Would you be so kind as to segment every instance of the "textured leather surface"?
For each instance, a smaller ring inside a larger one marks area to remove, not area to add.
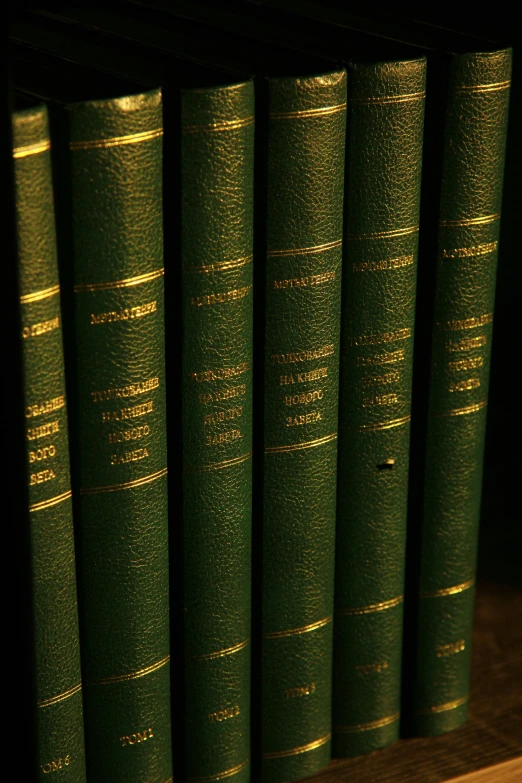
[[[46,780],[49,773],[58,771],[62,780],[77,783],[85,781],[85,759],[79,638],[68,435],[60,297],[57,262],[49,132],[47,108],[40,106],[14,113],[13,120],[16,202],[23,345],[24,393],[30,512],[36,671],[39,780]]]
[[[262,671],[262,779],[268,783],[294,780],[318,770],[330,759],[332,630],[335,526],[342,225],[346,106],[346,72],[340,70],[313,77],[269,79],[268,163],[265,352],[265,374]]]
[[[226,776],[240,783],[250,780],[251,536],[252,514],[253,234],[254,98],[253,82],[242,82],[228,86],[183,91],[181,99],[182,135],[181,149],[183,342],[182,346],[183,482],[186,660],[187,774],[189,779],[216,780]]]
[[[495,284],[511,65],[511,49],[496,52],[465,54],[453,58],[445,135],[432,353],[421,563],[417,686],[416,691],[416,729],[422,735],[435,735],[457,727],[466,720],[470,667],[475,573],[495,289]]]
[[[170,706],[169,625],[166,456],[162,191],[162,107],[159,89],[149,93],[67,106],[72,198],[72,242],[70,263],[74,265],[78,427],[82,560],[83,653],[88,774],[95,781],[167,781],[172,775]]]
[[[343,264],[343,308],[336,567],[336,609],[334,639],[334,689],[333,693],[334,755],[355,755],[386,746],[398,738],[400,703],[400,681],[413,345],[426,63],[423,59],[352,66],[349,71],[350,84],[345,246]]]

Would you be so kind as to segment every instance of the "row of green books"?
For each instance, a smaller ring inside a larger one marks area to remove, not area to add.
[[[190,783],[294,781],[327,765],[331,757],[355,755],[386,747],[404,733],[432,736],[457,728],[467,717],[477,539],[512,51],[421,25],[350,18],[333,3],[157,2],[20,12],[11,26],[11,67],[16,108],[12,123],[36,669],[39,779],[55,771],[66,781],[169,783],[176,765]]]

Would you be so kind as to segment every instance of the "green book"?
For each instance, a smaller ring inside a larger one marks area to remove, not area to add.
[[[494,304],[512,53],[510,49],[488,52],[474,52],[454,56],[451,63],[444,142],[429,397],[419,595],[415,729],[420,735],[436,735],[456,728],[466,721],[468,705],[475,579]]]
[[[72,783],[85,783],[86,777],[76,577],[64,359],[51,166],[51,144],[47,108],[41,104],[16,111],[12,118],[16,218],[22,333],[25,428],[28,471],[28,484],[36,675],[38,780],[47,780],[47,774],[57,772],[62,780]]]
[[[62,211],[62,258],[67,247],[67,264],[63,272],[75,319],[68,324],[74,339],[74,363],[70,385],[74,389],[79,509],[83,669],[85,688],[85,724],[88,774],[98,781],[147,779],[163,783],[172,779],[167,510],[167,461],[166,456],[162,196],[162,103],[160,90],[129,94],[130,84],[68,64],[66,70],[36,54],[18,55],[14,67],[15,83],[29,92],[53,99],[57,132],[61,134],[61,149],[57,149],[58,202]]]

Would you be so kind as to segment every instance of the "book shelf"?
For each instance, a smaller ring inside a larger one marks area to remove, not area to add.
[[[460,729],[434,738],[417,738],[403,739],[386,749],[350,759],[336,759],[322,772],[305,779],[318,783],[442,783],[467,774],[515,759],[519,763],[507,764],[504,769],[491,770],[491,777],[477,777],[477,783],[512,783],[522,780],[522,744],[520,728],[522,723],[522,588],[505,586],[482,580],[477,586],[471,691],[468,723]],[[461,782],[475,783],[475,778],[470,775]]]

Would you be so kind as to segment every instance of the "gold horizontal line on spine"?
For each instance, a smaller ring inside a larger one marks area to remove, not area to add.
[[[400,595],[392,599],[385,601],[356,608],[352,608],[348,607],[337,610],[338,615],[343,616],[359,615],[381,611],[400,605],[404,601],[404,596]]]
[[[442,704],[416,710],[415,713],[418,715],[427,715],[439,713],[454,709],[464,705],[468,700],[468,696],[462,698],[447,702]]]
[[[432,591],[424,591],[420,593],[420,598],[427,598],[442,597],[462,593],[476,584],[474,578],[467,581],[453,586]]]
[[[400,717],[400,712],[396,713],[377,720],[359,724],[351,725],[340,725],[334,728],[334,733],[337,734],[353,733],[371,730],[390,725],[398,721]]]
[[[159,479],[166,475],[168,471],[167,467],[147,476],[131,481],[118,484],[97,487],[83,488],[80,490],[80,494],[85,495],[89,495],[108,492],[113,492],[141,486]]]
[[[278,257],[282,257],[313,254],[327,251],[342,246],[342,238],[333,241],[313,246],[301,248],[276,250],[271,250],[267,251],[267,258]]]
[[[427,96],[425,91],[417,92],[399,95],[394,96],[394,95],[370,97],[351,97],[350,99],[351,103],[371,105],[372,104],[386,104],[403,103],[423,99]]]
[[[358,234],[352,233],[348,233],[347,237],[349,241],[362,240],[383,239],[401,237],[416,234],[419,230],[419,226],[413,226],[392,230],[388,230],[377,232],[362,233]]]
[[[330,733],[322,737],[307,744],[283,751],[265,752],[262,754],[262,758],[267,759],[272,759],[288,757],[311,751],[321,747],[331,740],[332,735]]]
[[[479,85],[458,85],[454,88],[455,92],[489,92],[505,90],[509,88],[511,84],[511,80],[507,80],[502,82],[481,84]]]
[[[466,406],[461,408],[457,408],[442,412],[433,414],[435,417],[456,416],[466,415],[474,413],[479,411],[486,407],[488,403],[488,399],[483,400],[483,401]]]
[[[61,702],[71,697],[82,690],[82,684],[81,682],[69,689],[55,696],[40,701],[36,704],[39,708],[43,708],[48,707]]]
[[[407,415],[402,417],[395,419],[373,424],[361,425],[355,428],[357,431],[366,432],[371,432],[384,430],[402,426],[410,422],[411,418],[411,415]]]
[[[268,447],[264,450],[265,455],[276,453],[283,453],[296,451],[321,446],[337,439],[337,432],[320,438],[310,441],[288,445]]]
[[[245,118],[227,121],[228,120],[219,121],[205,125],[187,125],[183,126],[183,133],[189,134],[196,133],[201,133],[222,132],[234,130],[249,126],[254,124],[254,117],[250,116]]]
[[[163,136],[163,128],[158,128],[151,130],[122,136],[103,139],[85,140],[70,142],[69,147],[71,151],[82,150],[101,149],[140,143],[158,138]]]
[[[304,626],[283,631],[278,631],[266,633],[263,634],[263,638],[268,639],[276,639],[299,635],[317,630],[327,625],[332,622],[332,616],[329,616],[310,624]]]
[[[102,678],[95,678],[88,681],[87,685],[103,685],[128,681],[140,678],[148,675],[158,670],[170,662],[170,655],[169,655],[159,661],[147,667],[136,671],[110,677]]]
[[[174,779],[173,775],[166,780],[162,782],[165,783],[173,783]]]
[[[225,469],[242,463],[249,460],[253,456],[251,451],[247,453],[231,459],[215,463],[211,463],[192,468],[193,467],[184,468],[184,473],[199,472],[206,472],[221,469]]]
[[[250,760],[247,760],[233,767],[218,773],[206,776],[192,777],[187,777],[187,783],[210,783],[228,778],[238,773],[244,769],[250,764]]]
[[[74,286],[75,293],[82,292],[88,292],[99,291],[131,287],[145,283],[147,283],[164,276],[164,268],[122,280],[102,282],[89,284],[79,284]]]
[[[13,158],[18,159],[23,158],[51,150],[51,144],[49,140],[45,140],[36,143],[19,147],[13,149]]]
[[[47,500],[35,503],[29,505],[29,512],[31,513],[47,509],[48,508],[59,504],[71,498],[72,496],[72,492],[73,491],[69,490],[61,494],[53,497]]]
[[[250,264],[253,260],[253,254],[237,259],[228,261],[211,263],[211,264],[199,266],[187,266],[183,268],[183,273],[213,273],[231,270]]]
[[[54,296],[60,293],[60,285],[56,285],[45,289],[43,289],[30,294],[27,294],[20,296],[20,304],[27,304],[46,299]]]
[[[339,113],[346,110],[347,104],[345,103],[312,109],[302,110],[291,112],[269,112],[269,119],[299,119],[321,117]]]
[[[209,653],[201,655],[197,655],[193,656],[193,660],[211,660],[227,656],[235,653],[240,651],[244,649],[249,646],[250,641],[250,637],[245,640],[233,646],[226,648],[222,650]]]
[[[438,222],[441,227],[457,227],[464,226],[485,225],[496,221],[500,219],[502,213],[489,214],[491,215],[480,216],[475,218],[457,219],[453,220],[449,219],[448,220],[442,219]]]

